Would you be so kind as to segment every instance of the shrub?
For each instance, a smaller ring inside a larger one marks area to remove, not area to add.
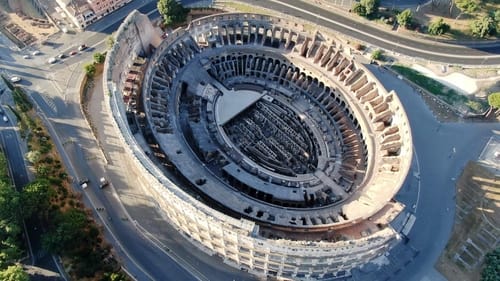
[[[405,9],[405,10],[397,15],[396,18],[399,25],[404,27],[407,28],[412,25],[412,11],[409,9]]]
[[[95,63],[100,64],[104,63],[106,55],[102,53],[97,52],[96,54],[95,52],[93,56]]]
[[[91,63],[84,65],[85,74],[86,72],[87,77],[91,78],[95,75],[96,69],[95,65]]]
[[[450,29],[450,25],[446,24],[442,18],[441,18],[438,20],[430,23],[428,30],[429,34],[434,35],[439,35],[437,36],[447,33]]]
[[[488,96],[488,102],[490,106],[496,108],[500,108],[500,92],[495,92],[497,93],[493,93]]]
[[[380,49],[376,49],[378,50],[373,51],[371,55],[371,59],[376,60],[383,60],[383,51]]]
[[[489,16],[484,16],[476,20],[471,23],[471,31],[473,35],[480,38],[484,38],[488,36],[496,34],[497,30],[497,23],[494,19],[493,17],[488,15]]]

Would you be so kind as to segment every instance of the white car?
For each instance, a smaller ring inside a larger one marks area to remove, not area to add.
[[[37,50],[33,52],[32,55],[35,56],[39,55],[40,53],[41,52]]]
[[[17,76],[14,76],[10,78],[10,81],[13,83],[17,83],[21,81],[22,80],[21,78]]]
[[[3,121],[6,122],[8,122],[8,118],[4,115],[3,117]]]
[[[54,57],[50,57],[52,58],[49,58],[47,62],[50,64],[53,64],[58,60]]]
[[[30,56],[28,55],[24,55],[23,58],[26,59],[30,59]]]

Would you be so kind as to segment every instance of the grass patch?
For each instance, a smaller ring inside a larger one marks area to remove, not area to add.
[[[464,106],[468,108],[472,112],[478,113],[484,110],[488,107],[487,103],[485,101],[475,100],[463,95],[441,83],[433,79],[432,79],[417,71],[408,67],[400,65],[393,65],[391,68],[395,71],[425,90],[429,92],[438,97],[448,104],[454,106]]]

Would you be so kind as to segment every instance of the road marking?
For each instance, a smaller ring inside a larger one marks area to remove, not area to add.
[[[419,160],[417,152],[415,146],[413,146],[413,150],[414,156],[416,160],[417,164],[418,181],[417,194],[417,199],[415,205],[414,212],[416,215],[420,197],[421,183],[421,177]]]
[[[183,268],[199,281],[204,280],[209,281],[211,280],[199,271],[192,265],[181,257],[174,253],[156,237],[144,228],[135,220],[133,222],[136,227],[143,236],[160,250],[175,261]],[[168,252],[164,249],[169,249]],[[194,271],[196,275],[193,274]]]

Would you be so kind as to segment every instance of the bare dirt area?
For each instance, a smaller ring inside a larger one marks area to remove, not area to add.
[[[473,36],[470,29],[470,26],[473,20],[477,20],[493,11],[500,9],[500,0],[476,1],[480,3],[475,12],[467,13],[462,11],[454,5],[450,6],[451,0],[433,0],[431,1],[421,1],[426,3],[422,5],[418,5],[411,8],[412,14],[412,27],[408,29],[401,27],[397,28],[397,33],[403,36],[416,36],[438,41],[465,40],[467,41],[472,40],[485,41]],[[451,27],[450,31],[443,35],[439,36],[432,36],[426,33],[427,29],[431,22],[438,21],[436,20],[441,19]],[[378,22],[380,27],[387,29],[391,27],[396,15],[400,10],[386,9],[379,11],[379,15],[386,19],[393,19],[387,24],[381,24],[385,21],[376,20],[372,22]],[[485,39],[499,39],[500,32],[495,35]]]
[[[1,0],[0,11],[0,31],[12,40],[18,47],[22,48],[35,42],[41,40],[54,33],[59,31],[49,20],[39,14],[35,8],[26,1]]]
[[[494,174],[485,167],[475,162],[469,162],[457,182],[456,187],[457,188],[455,223],[451,237],[444,251],[436,264],[436,268],[449,280],[464,281],[479,280],[484,260],[484,255],[497,247],[500,240],[500,176]]]
[[[434,1],[429,4],[421,6],[421,7],[418,11],[414,13],[414,17],[416,21],[422,25],[427,26],[432,22],[437,20],[441,18],[455,30],[457,30],[461,33],[468,35],[471,16],[462,13],[459,9],[454,6],[450,8],[449,1]],[[441,38],[446,38],[453,39],[449,35],[445,35]]]

